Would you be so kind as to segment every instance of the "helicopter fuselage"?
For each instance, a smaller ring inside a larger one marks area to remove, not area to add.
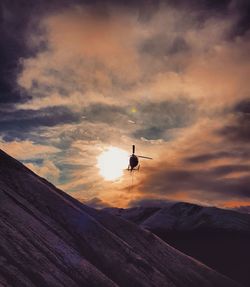
[[[129,162],[129,167],[131,170],[131,171],[135,168],[136,168],[139,162],[138,157],[136,155],[132,154],[130,157]]]

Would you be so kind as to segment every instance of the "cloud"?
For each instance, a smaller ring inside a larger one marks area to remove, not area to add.
[[[151,178],[146,179],[140,188],[145,194],[150,193],[164,195],[173,200],[178,193],[185,193],[190,200],[198,199],[201,203],[206,201],[215,202],[226,201],[230,198],[244,198],[249,201],[250,197],[249,180],[249,175],[236,177],[236,178],[228,176],[224,178],[220,176],[230,173],[224,169],[221,173],[222,166],[216,170],[195,170],[189,171],[184,169],[167,171],[158,171],[149,177]],[[230,172],[239,171],[237,168],[232,168]],[[249,167],[245,170],[249,171]]]
[[[211,173],[217,176],[221,176],[228,175],[234,173],[242,173],[247,172],[247,174],[250,170],[250,165],[238,165],[234,164],[236,165],[223,165],[215,167],[211,170]]]
[[[205,163],[209,161],[218,160],[228,158],[228,159],[241,158],[249,158],[250,155],[250,151],[246,150],[243,150],[235,148],[236,149],[232,149],[229,151],[223,151],[215,152],[200,154],[189,157],[188,156],[185,160],[186,162],[195,163]]]
[[[220,134],[225,137],[232,141],[239,141],[247,143],[249,143],[250,139],[250,99],[243,99],[245,100],[239,102],[234,108],[234,112],[233,119],[226,125],[221,129],[219,131]]]
[[[32,142],[27,140],[25,141],[17,141],[5,142],[1,140],[0,143],[0,147],[6,152],[12,156],[20,160],[34,159],[45,158],[50,155],[56,153],[60,151],[59,149],[51,146],[42,145],[40,144],[36,144]]]
[[[179,36],[175,37],[170,41],[166,38],[164,34],[160,34],[158,35],[153,35],[152,38],[146,39],[142,44],[140,50],[143,53],[150,54],[151,56],[158,57],[162,57],[172,55],[179,53],[188,52],[190,48],[185,39]]]
[[[169,131],[172,129],[176,129],[186,127],[191,125],[196,119],[196,104],[188,99],[183,97],[179,97],[174,100],[163,101],[155,103],[153,102],[145,102],[137,106],[137,111],[133,117],[135,122],[139,124],[139,128],[134,132],[134,136],[138,138],[145,138],[149,140],[155,140],[160,139],[169,140],[172,135]]]
[[[60,171],[55,164],[51,161],[47,159],[43,161],[41,165],[38,165],[31,162],[25,164],[27,167],[40,176],[44,177],[48,180],[54,184],[57,184],[60,176]]]
[[[77,108],[95,102],[101,102],[107,104],[123,104],[129,101],[139,101],[146,93],[154,102],[157,98],[166,99],[184,94],[196,98],[203,98],[204,94],[221,100],[221,94],[230,91],[231,95],[241,84],[241,76],[232,78],[230,70],[237,68],[238,72],[242,75],[248,67],[242,63],[238,64],[238,55],[249,48],[246,42],[241,40],[236,43],[229,43],[224,40],[235,22],[234,18],[205,17],[202,21],[199,13],[195,9],[188,18],[186,12],[172,8],[163,5],[161,10],[156,10],[147,21],[142,21],[136,13],[129,13],[130,10],[122,9],[118,7],[106,8],[108,12],[99,14],[93,7],[79,6],[42,18],[41,23],[44,33],[40,35],[48,45],[32,57],[23,59],[21,72],[18,79],[19,85],[33,98],[19,107],[37,109],[52,105],[65,105]],[[229,87],[220,85],[223,79],[229,83]],[[213,87],[213,91],[208,92],[208,87]],[[218,69],[218,63],[225,67]],[[126,33],[126,37],[119,37]],[[33,38],[29,41],[34,42]]]
[[[54,11],[54,9],[59,7],[59,1],[36,1],[36,2],[29,0],[25,1],[25,5],[21,2],[15,0],[11,2],[4,0],[0,2],[0,36],[1,40],[0,47],[0,63],[1,61],[0,70],[1,75],[0,84],[0,91],[1,89],[0,101],[1,105],[12,105],[16,103],[23,103],[31,97],[24,90],[17,88],[16,81],[20,66],[20,59],[31,56],[29,55],[35,52],[36,48],[29,45],[27,45],[27,39],[30,32],[36,32],[37,34],[41,33],[38,28],[38,23],[41,17],[46,13]],[[61,1],[62,4],[66,5],[66,1]]]
[[[240,141],[236,142],[230,142],[224,134],[218,134],[214,132],[219,129],[215,127],[204,131],[200,127],[192,133],[190,130],[182,140],[175,140],[175,151],[171,157],[166,155],[163,150],[161,157],[149,166],[145,166],[143,176],[136,184],[136,190],[142,194],[138,197],[161,197],[173,200],[182,200],[194,202],[201,204],[213,204],[221,206],[236,204],[243,201],[250,203],[250,197],[249,180],[250,170],[249,151],[248,147]]]
[[[95,99],[99,101],[110,103],[115,102],[116,94],[120,89],[119,85],[124,85],[129,84],[137,78],[137,57],[134,48],[138,32],[135,23],[135,17],[124,17],[123,13],[100,14],[88,6],[78,6],[61,13],[44,18],[41,24],[44,28],[44,41],[48,43],[47,49],[37,53],[34,57],[23,60],[23,70],[20,74],[18,82],[20,86],[31,94],[36,95],[27,107],[34,108],[38,105],[44,107],[45,103],[49,104],[47,97],[53,100],[55,105],[65,103],[65,98],[73,98],[71,105],[75,103],[74,99],[78,99],[82,107]],[[124,38],[119,36],[125,32],[127,36]],[[77,102],[74,108],[77,108]]]
[[[76,122],[80,121],[80,114],[74,113],[66,107],[49,107],[44,109],[36,110],[0,110],[0,114],[1,118],[0,123],[0,132],[3,138],[8,141],[22,139],[27,139],[30,135],[29,133],[33,131],[38,131],[39,128],[44,127],[51,127],[62,124]]]
[[[187,200],[194,200],[219,203],[247,199],[249,194],[247,177],[249,173],[249,93],[248,80],[250,72],[249,57],[250,38],[249,1],[170,1],[86,1],[78,0],[26,1],[27,6],[18,1],[4,1],[0,3],[1,68],[2,76],[0,80],[0,124],[1,144],[22,160],[39,158],[39,162],[29,162],[30,167],[47,176],[50,167],[61,187],[81,198],[101,197],[105,201],[123,206],[141,196]],[[110,144],[130,151],[131,144],[135,144],[141,154],[152,156],[154,161],[141,163],[142,168],[135,180],[135,188],[133,194],[127,192],[131,177],[124,177],[124,181],[118,184],[105,184],[99,174],[95,165],[97,156]]]
[[[80,200],[80,201],[89,206],[96,209],[102,209],[108,207],[110,207],[110,204],[106,202],[105,202],[99,198],[98,197],[94,197],[94,198],[84,201],[85,200]]]

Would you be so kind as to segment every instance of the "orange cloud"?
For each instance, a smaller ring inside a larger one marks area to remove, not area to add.
[[[48,145],[36,144],[29,140],[21,141],[3,142],[5,141],[0,140],[0,147],[6,152],[12,156],[20,160],[34,159],[39,158],[45,158],[50,155],[56,153],[60,151],[60,149]]]

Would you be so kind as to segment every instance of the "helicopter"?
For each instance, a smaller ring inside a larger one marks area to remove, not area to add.
[[[135,145],[132,145],[132,155],[130,157],[129,162],[128,169],[131,173],[134,170],[139,170],[140,166],[139,163],[139,159],[137,158],[152,159],[151,157],[139,156],[141,155],[135,155]]]

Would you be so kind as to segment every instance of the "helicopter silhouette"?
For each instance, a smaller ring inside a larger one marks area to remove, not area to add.
[[[134,170],[139,170],[140,167],[139,162],[139,158],[149,159],[153,159],[151,157],[147,157],[138,155],[135,155],[135,145],[132,145],[132,155],[130,157],[129,162],[128,169],[131,173]]]

